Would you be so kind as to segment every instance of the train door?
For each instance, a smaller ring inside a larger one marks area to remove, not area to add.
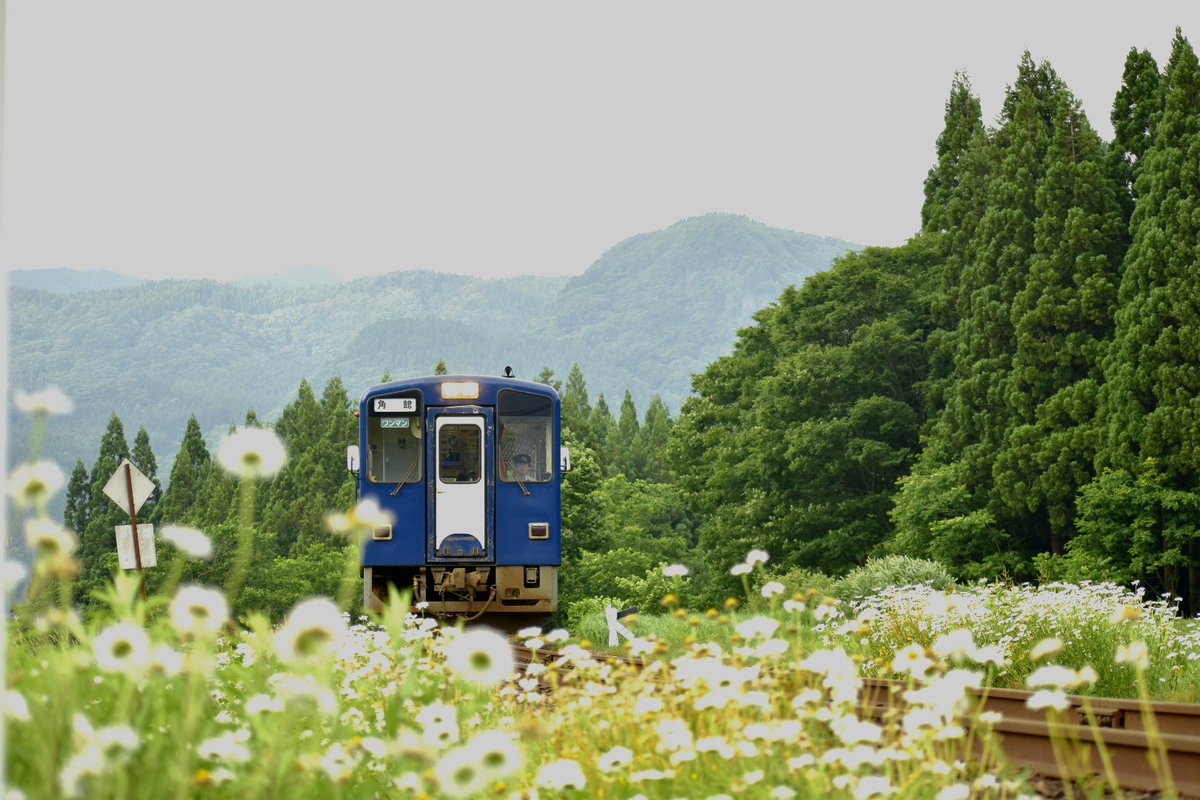
[[[428,541],[430,561],[490,560],[492,553],[491,497],[492,475],[492,411],[484,408],[435,409],[428,409],[427,430],[431,430],[430,453],[432,491],[431,518]]]

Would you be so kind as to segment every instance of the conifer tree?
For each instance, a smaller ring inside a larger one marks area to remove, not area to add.
[[[1116,188],[1105,166],[1104,145],[1089,124],[1077,100],[1064,88],[1060,95],[1042,179],[1037,191],[1034,254],[1025,286],[1014,298],[1011,314],[1017,341],[1004,397],[1009,424],[993,473],[1003,516],[1020,520],[1035,549],[1059,553],[1074,527],[1076,490],[1091,478],[1094,453],[1092,426],[1098,395],[1103,348],[1112,331],[1118,265],[1123,244],[1123,226]]]
[[[192,414],[189,418],[182,441],[170,474],[169,484],[158,507],[155,521],[185,522],[198,496],[201,484],[212,460],[203,438],[197,418]]]
[[[78,459],[70,476],[67,488],[64,515],[64,523],[66,527],[81,534],[85,531],[90,517],[90,484],[87,470],[82,460]]]
[[[1131,484],[1147,474],[1160,473],[1163,481],[1140,481],[1141,485],[1161,485],[1164,491],[1200,492],[1200,415],[1195,399],[1200,393],[1200,306],[1200,260],[1196,244],[1200,239],[1200,67],[1190,42],[1177,30],[1162,85],[1163,109],[1136,181],[1137,202],[1131,222],[1132,242],[1125,261],[1119,293],[1115,338],[1106,360],[1100,415],[1105,440],[1096,461],[1100,468],[1116,468]],[[1200,593],[1197,536],[1200,531],[1185,504],[1163,500],[1156,526],[1162,549],[1161,563],[1188,564],[1192,569],[1187,595],[1194,601]],[[1167,537],[1167,530],[1191,534]],[[1081,506],[1081,516],[1095,511]],[[1179,587],[1166,585],[1164,591],[1178,591]]]
[[[155,488],[139,512],[140,518],[149,521],[157,518],[157,508],[161,501],[162,494],[161,487],[157,474],[157,462],[152,449],[148,432],[144,426],[137,431],[130,461],[155,484]]]
[[[671,479],[665,452],[672,423],[669,411],[665,403],[658,394],[651,397],[645,416],[645,422],[640,431],[640,448],[644,457],[644,465],[641,477],[653,482],[667,482]]]
[[[109,554],[116,554],[115,525],[129,523],[128,514],[116,506],[103,492],[103,488],[123,460],[131,456],[121,421],[114,411],[101,439],[99,455],[89,475],[88,523],[84,531],[80,532],[79,558],[82,564],[82,573],[80,577],[80,595],[87,601],[92,591],[98,590],[109,577]]]
[[[644,457],[640,434],[640,426],[637,410],[630,391],[627,389],[623,399],[617,427],[617,441],[614,454],[614,464],[616,471],[622,473],[631,480],[642,477],[644,469]]]
[[[617,425],[602,392],[592,409],[589,419],[589,424],[595,444],[595,451],[604,475],[609,476],[615,473],[614,449],[618,442]]]
[[[434,371],[434,375],[444,375],[448,374],[448,369],[446,364],[443,359],[439,359]],[[387,379],[387,376],[385,376],[385,383]]]
[[[1149,51],[1131,48],[1125,62],[1122,84],[1114,100],[1110,118],[1114,128],[1114,138],[1109,148],[1110,167],[1121,188],[1118,198],[1128,225],[1137,196],[1136,181],[1146,154],[1153,140],[1154,124],[1162,109],[1161,78],[1156,62]]]
[[[937,164],[929,170],[925,183],[925,197],[921,214],[923,231],[941,231],[951,229],[954,223],[952,205],[959,188],[962,159],[973,139],[982,129],[980,100],[972,93],[969,77],[960,71],[954,76],[949,97],[945,105],[944,126],[936,142]]]
[[[562,401],[562,419],[564,427],[570,428],[578,440],[595,450],[595,444],[590,427],[590,418],[592,410],[585,379],[579,364],[574,363],[565,384]]]
[[[554,379],[554,370],[547,366],[542,369],[536,378],[536,382],[549,386],[561,393],[562,389],[562,382]]]

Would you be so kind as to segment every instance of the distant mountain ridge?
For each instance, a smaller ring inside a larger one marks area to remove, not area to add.
[[[44,291],[59,294],[64,294],[125,288],[147,283],[146,279],[105,270],[81,270],[65,268],[51,268],[32,270],[13,270],[8,273],[9,287]]]
[[[139,426],[146,425],[163,473],[169,469],[188,415],[195,411],[211,442],[250,408],[269,420],[293,395],[302,377],[318,389],[332,375],[340,375],[353,397],[388,371],[395,377],[430,373],[440,358],[456,372],[498,373],[509,364],[524,378],[550,365],[562,378],[573,362],[581,363],[593,401],[603,391],[615,410],[626,387],[632,391],[641,411],[655,392],[676,410],[690,389],[690,376],[731,348],[737,328],[749,323],[753,312],[856,246],[843,241],[772,228],[743,217],[715,214],[683,220],[663,230],[633,236],[606,251],[584,274],[570,279],[528,276],[493,279],[428,272],[399,272],[318,286],[244,285],[202,280],[143,281],[124,288],[64,294],[32,289],[14,280],[10,294],[10,380],[15,390],[57,385],[77,401],[74,414],[54,420],[46,451],[68,467],[79,457],[90,467],[109,413],[118,412],[131,439]],[[10,462],[23,456],[28,428],[10,408]]]

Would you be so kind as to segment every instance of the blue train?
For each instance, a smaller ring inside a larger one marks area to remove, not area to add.
[[[507,377],[442,375],[394,381],[368,388],[359,399],[360,445],[349,449],[348,465],[357,474],[359,497],[375,499],[394,518],[394,525],[376,528],[363,551],[364,606],[378,608],[390,585],[413,592],[414,602],[428,603],[428,612],[503,623],[514,619],[526,622],[548,617],[557,607],[558,573],[562,555],[561,482],[570,455],[561,444],[561,401],[551,386],[514,379],[506,368]]]

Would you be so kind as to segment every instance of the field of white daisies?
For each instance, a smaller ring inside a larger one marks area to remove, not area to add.
[[[694,613],[665,600],[665,613],[628,622],[635,637],[624,649],[646,660],[643,667],[597,661],[590,649],[602,630],[525,630],[519,638],[543,656],[524,673],[515,673],[509,639],[490,631],[441,625],[395,596],[381,614],[352,620],[332,598],[312,598],[297,605],[278,628],[259,615],[230,619],[230,597],[219,587],[172,584],[142,600],[135,573],[116,576],[102,610],[82,620],[72,604],[76,538],[48,516],[47,505],[64,480],[56,465],[35,460],[13,472],[8,487],[30,550],[37,555],[25,597],[7,595],[3,717],[4,781],[7,798],[364,797],[846,797],[999,798],[1028,796],[1025,778],[1005,765],[989,732],[996,719],[974,713],[971,686],[1022,686],[1037,690],[1030,703],[1053,718],[1072,692],[1195,700],[1200,680],[1200,628],[1169,605],[1112,585],[1012,586],[981,584],[944,592],[922,585],[893,588],[847,604],[803,587],[767,581],[744,603]],[[284,451],[268,430],[250,429],[229,436],[217,457],[248,486],[280,466]],[[911,683],[903,713],[885,722],[862,714],[857,699],[864,677],[900,677]],[[366,505],[332,516],[331,527],[352,528],[372,525],[379,509]],[[202,558],[207,540],[201,531],[167,530],[179,551]],[[37,426],[63,401],[51,394],[25,399]],[[733,570],[749,580],[770,558],[754,550]],[[689,578],[686,566],[672,565],[664,576],[681,587]],[[5,564],[6,587],[22,577],[17,566]]]

